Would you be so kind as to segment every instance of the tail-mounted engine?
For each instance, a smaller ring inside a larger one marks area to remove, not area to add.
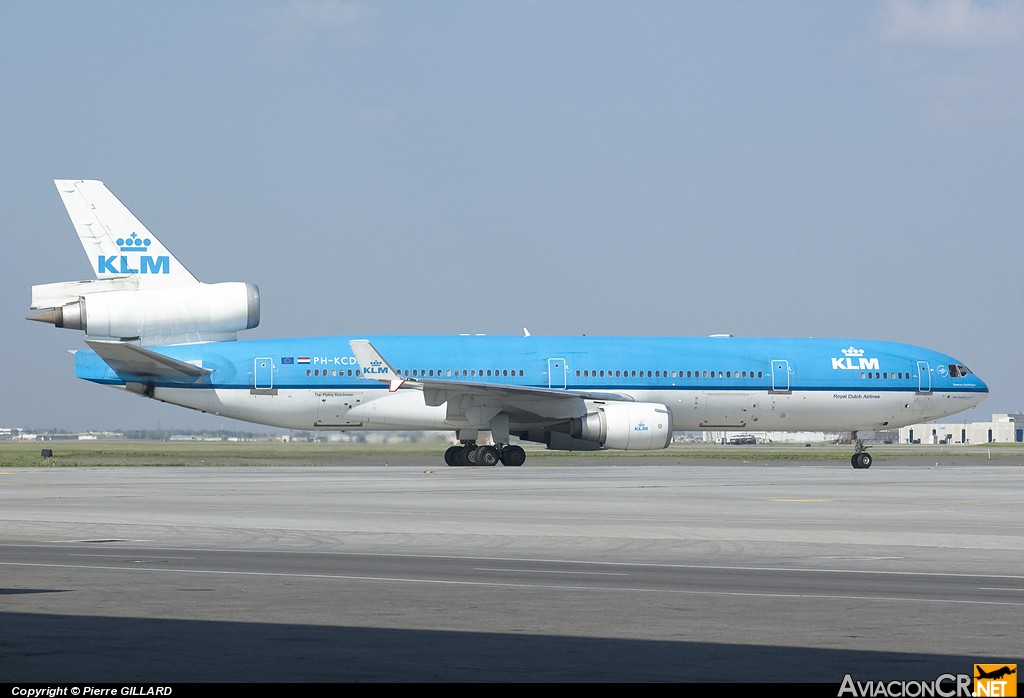
[[[66,282],[32,286],[32,310],[46,309],[28,319],[49,323],[62,328],[81,330],[93,337],[108,337],[122,339],[141,339],[144,344],[169,344],[190,342],[235,340],[238,331],[257,327],[260,319],[259,289],[253,283],[229,282],[213,284],[198,283],[179,287],[142,289],[134,287],[130,277],[90,281]]]

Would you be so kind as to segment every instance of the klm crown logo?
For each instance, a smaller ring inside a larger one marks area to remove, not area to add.
[[[864,350],[851,346],[840,351],[845,358],[832,358],[831,360],[833,369],[844,370],[879,370],[880,367],[878,358],[866,358]]]
[[[148,238],[141,238],[134,232],[127,238],[118,238],[115,242],[119,245],[122,252],[147,252],[152,240]]]
[[[115,241],[121,252],[139,256],[135,262],[126,255],[98,255],[97,260],[97,271],[98,275],[109,274],[119,275],[142,274],[170,274],[170,259],[168,255],[152,256],[145,254],[152,243],[152,239],[139,237],[136,232],[132,232],[128,237],[118,237]]]
[[[384,375],[389,373],[388,368],[379,360],[372,360],[364,372],[364,374],[377,375]]]

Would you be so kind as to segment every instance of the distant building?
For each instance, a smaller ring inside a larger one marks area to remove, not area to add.
[[[993,414],[991,422],[964,422],[956,424],[925,423],[904,427],[899,430],[899,443],[945,444],[1024,443],[1024,413],[1013,414]]]
[[[749,437],[753,438],[755,443],[799,444],[812,443],[818,444],[827,443],[850,443],[850,432],[822,432],[804,431],[794,432],[772,431],[739,432],[727,431],[710,431],[703,433],[703,442],[724,444],[749,443]],[[857,434],[864,442],[872,442],[893,443],[899,438],[895,430],[890,431],[862,431]]]

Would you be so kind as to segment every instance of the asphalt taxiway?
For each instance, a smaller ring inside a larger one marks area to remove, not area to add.
[[[840,682],[846,673],[858,680],[929,680],[945,673],[970,673],[974,663],[1019,662],[1024,652],[1019,630],[1024,604],[1024,522],[1020,466],[975,464],[933,467],[897,458],[861,472],[836,463],[748,464],[693,462],[682,464],[588,464],[584,457],[520,468],[447,468],[414,456],[379,465],[329,467],[109,468],[10,468],[0,474],[0,682],[345,682],[402,681],[599,682]]]

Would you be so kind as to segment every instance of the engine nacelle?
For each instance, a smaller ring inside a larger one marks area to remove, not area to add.
[[[184,341],[208,341],[214,339],[233,339],[236,332],[258,326],[260,317],[259,291],[256,285],[244,282],[225,282],[214,284],[196,284],[183,287],[94,292],[83,295],[79,299],[30,318],[65,328],[82,330],[91,336],[123,338],[146,337],[174,337]]]
[[[672,418],[669,410],[664,404],[650,403],[612,402],[608,403],[595,403],[596,410],[581,418],[573,420],[573,437],[595,442],[606,448],[621,450],[656,450],[665,448],[669,445],[672,435]]]

